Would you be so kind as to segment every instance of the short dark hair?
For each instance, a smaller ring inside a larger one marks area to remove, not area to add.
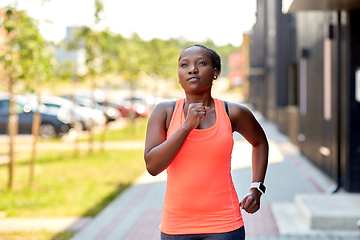
[[[218,69],[218,75],[220,74],[221,70],[221,59],[217,52],[214,50],[203,45],[197,44],[193,44],[195,45],[191,45],[187,47],[186,47],[180,55],[181,56],[183,52],[189,48],[194,47],[199,47],[203,49],[208,52],[210,58],[212,63],[213,68],[216,69],[214,68]],[[180,57],[179,58],[180,60]]]

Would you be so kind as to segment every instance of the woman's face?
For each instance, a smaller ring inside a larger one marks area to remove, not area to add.
[[[179,59],[178,66],[178,73],[179,81],[183,89],[187,92],[200,93],[205,91],[211,89],[213,79],[218,73],[217,68],[213,69],[212,63],[209,55],[207,51],[200,47],[193,46],[187,49],[182,53]]]

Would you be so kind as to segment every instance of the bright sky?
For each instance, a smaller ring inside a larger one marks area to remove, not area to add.
[[[149,40],[153,38],[158,38],[165,39],[183,37],[192,41],[203,41],[208,38],[212,39],[216,45],[224,45],[230,43],[238,47],[242,42],[242,33],[251,29],[256,20],[256,0],[222,0],[222,1],[210,0],[104,0],[105,12],[105,18],[98,28],[109,27],[110,31],[121,34],[125,37],[129,37],[132,32],[136,32],[144,40]],[[92,26],[94,19],[94,0],[51,0],[41,5],[41,0],[18,0],[18,8],[27,10],[29,15],[34,18],[40,20],[39,28],[41,33],[47,40],[58,41],[64,39],[67,26],[79,26],[83,25]],[[1,0],[0,7],[3,7],[9,4],[13,4],[16,0]],[[44,22],[49,19],[53,24]]]

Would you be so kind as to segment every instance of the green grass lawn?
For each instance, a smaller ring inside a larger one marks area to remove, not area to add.
[[[73,232],[68,231],[57,233],[56,233],[45,231],[18,231],[14,232],[0,232],[0,240],[23,240],[21,239],[28,240],[67,240],[74,236],[76,234]]]
[[[73,151],[66,151],[38,152],[36,162],[34,186],[32,189],[28,187],[29,159],[24,158],[16,160],[14,175],[14,186],[11,191],[7,189],[8,175],[8,169],[6,164],[0,166],[0,211],[5,211],[8,217],[31,217],[94,216],[104,208],[133,182],[139,175],[145,171],[145,164],[143,158],[143,150],[118,150],[94,151],[90,157],[85,149],[76,158]],[[17,240],[21,239],[32,240],[68,240],[76,233],[68,231],[55,233],[46,231],[15,231],[13,232],[0,232],[0,240]],[[138,119],[133,123],[120,130],[109,130],[106,135],[106,141],[121,141],[144,140],[147,119]],[[101,141],[101,135],[97,133],[93,141]]]
[[[14,187],[12,191],[7,190],[8,170],[6,165],[0,166],[0,211],[5,211],[8,217],[45,217],[68,216],[94,216],[100,211],[127,187],[142,173],[145,171],[145,164],[143,158],[143,150],[109,150],[102,152],[95,151],[90,157],[86,151],[80,152],[79,157],[74,157],[72,151],[66,152],[43,152],[39,153],[35,170],[35,182],[33,190],[27,186],[28,182],[29,168],[28,161],[20,161],[16,163],[15,170]]]

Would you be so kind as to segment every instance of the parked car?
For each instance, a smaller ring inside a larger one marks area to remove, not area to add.
[[[140,114],[135,110],[131,110],[131,109],[130,105],[121,103],[118,103],[110,101],[104,102],[106,101],[98,101],[97,103],[102,106],[108,106],[113,107],[119,110],[122,116],[122,117],[131,118],[131,111],[133,111],[134,115],[135,118],[140,117]]]
[[[136,113],[136,116],[141,117],[147,117],[150,113],[151,111],[148,105],[145,100],[139,97],[135,97],[131,98],[124,98],[120,99],[117,101],[119,105],[121,105],[128,109],[132,109],[132,111]]]
[[[68,109],[71,113],[73,111],[74,116],[76,120],[80,122],[82,126],[82,130],[89,130],[93,124],[96,126],[102,126],[104,125],[106,121],[106,117],[104,115],[102,111],[95,109],[81,106],[68,99],[60,97],[54,96],[42,96],[41,101],[44,105],[48,107],[52,107],[56,108],[60,111],[64,109]]]
[[[39,110],[41,117],[41,122],[39,130],[39,136],[44,139],[48,139],[58,137],[60,137],[66,133],[68,133],[71,128],[72,123],[71,120],[71,116],[63,112],[60,113],[49,108],[43,105],[39,106]],[[30,103],[25,97],[18,95],[15,100],[15,110],[18,114],[18,134],[32,134],[32,127],[33,117],[37,107],[36,105]],[[9,95],[2,95],[0,98],[0,134],[7,134],[8,130],[9,104],[10,102]]]
[[[109,106],[102,106],[98,104],[99,103],[93,101],[89,98],[74,95],[73,97],[76,103],[81,106],[86,107],[94,108],[102,111],[104,114],[106,118],[106,122],[114,121],[120,117],[122,116],[119,110],[113,107]],[[72,97],[69,95],[65,95],[64,98],[69,99]]]

